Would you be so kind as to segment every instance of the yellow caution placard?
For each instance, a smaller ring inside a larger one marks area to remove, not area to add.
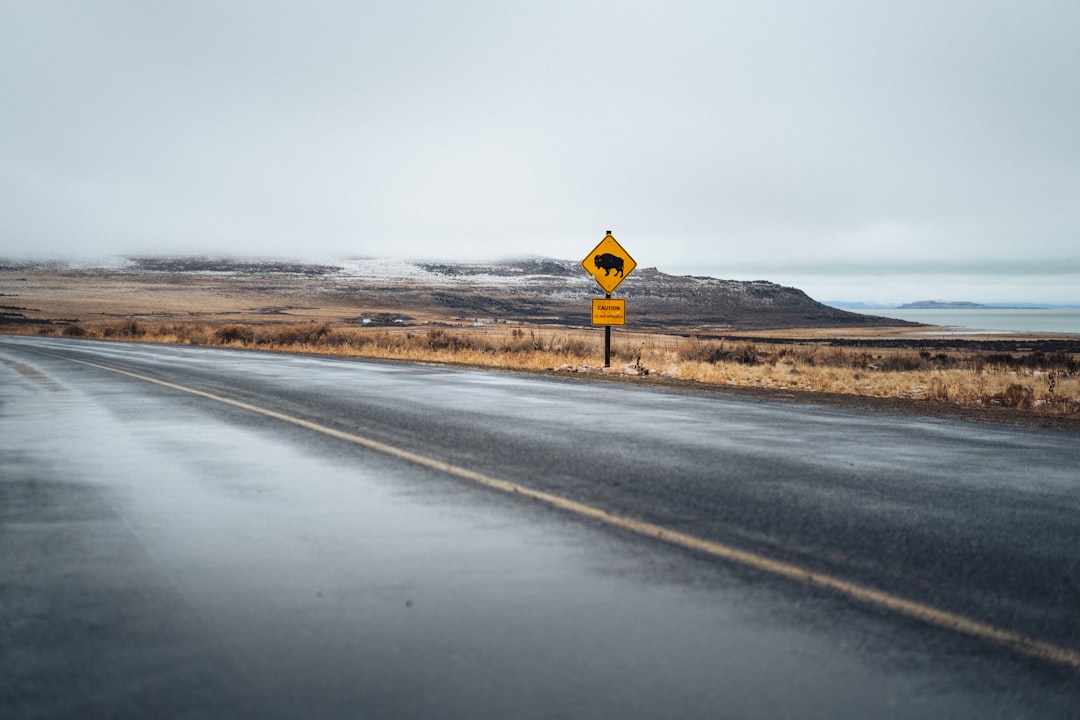
[[[625,325],[625,318],[626,300],[621,298],[616,298],[598,299],[594,298],[592,301],[592,325]]]
[[[615,289],[636,267],[636,263],[614,238],[609,231],[605,237],[581,263],[582,267],[593,276],[602,289],[608,294],[612,293]]]

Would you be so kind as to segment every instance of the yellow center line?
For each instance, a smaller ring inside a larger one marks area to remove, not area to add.
[[[1035,658],[1080,670],[1080,651],[1050,643],[937,608],[790,563],[662,527],[658,525],[613,513],[573,500],[518,484],[412,452],[389,444],[247,403],[147,376],[95,363],[54,355],[59,358],[169,388],[255,413],[371,449],[428,468],[471,481],[486,487],[528,498],[562,510],[640,535],[814,587],[943,629],[983,640]]]

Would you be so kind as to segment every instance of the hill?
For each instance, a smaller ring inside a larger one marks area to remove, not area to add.
[[[400,324],[483,322],[526,322],[577,326],[590,324],[590,298],[604,296],[594,281],[575,261],[539,258],[483,263],[445,263],[363,259],[307,262],[196,257],[144,257],[81,266],[59,263],[0,262],[0,293],[11,301],[1,322],[94,321],[106,316],[132,316],[155,320],[217,319],[222,322],[241,320],[325,319],[363,324]],[[748,282],[695,276],[673,276],[652,268],[639,268],[624,281],[614,296],[627,298],[628,326],[640,329],[698,332],[785,328],[898,326],[909,323],[848,312],[819,303],[798,289],[763,281]]]
[[[896,309],[936,309],[959,310],[984,309],[989,309],[989,306],[972,302],[960,301],[950,301],[924,300],[901,305]]]

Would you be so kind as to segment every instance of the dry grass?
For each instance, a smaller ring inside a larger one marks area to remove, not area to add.
[[[578,366],[602,362],[602,349],[593,337],[571,330],[554,331],[533,329],[507,328],[498,330],[445,328],[439,327],[390,329],[339,326],[326,322],[256,325],[233,323],[215,327],[194,323],[154,324],[125,320],[96,326],[70,325],[61,329],[47,328],[37,333],[96,339],[118,339],[165,343],[260,349],[276,351],[441,362],[523,369],[549,369],[567,364]]]
[[[957,352],[937,353],[906,349],[850,349],[811,344],[797,345],[767,342],[732,342],[619,332],[613,345],[613,367],[629,374],[666,377],[716,384],[907,399],[965,407],[996,407],[1043,415],[1071,416],[1080,413],[1080,362],[1075,354]],[[207,325],[194,323],[149,324],[127,319],[99,325],[50,326],[34,332],[67,336],[230,347],[452,363],[528,370],[599,371],[603,361],[603,336],[598,330],[499,328],[365,328],[321,322],[258,325],[244,324]]]
[[[987,353],[974,351],[945,353],[890,349],[858,350],[821,346],[797,346],[745,343],[706,342],[690,338],[675,353],[677,376],[709,383],[923,400],[965,407],[992,406],[1067,415],[1080,412],[1080,363],[1076,355],[1065,353]]]

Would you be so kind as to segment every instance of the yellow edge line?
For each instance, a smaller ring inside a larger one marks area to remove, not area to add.
[[[368,448],[412,463],[474,482],[486,487],[532,499],[556,508],[641,535],[821,589],[947,630],[977,638],[1035,658],[1080,670],[1080,652],[1042,641],[918,602],[905,599],[826,574],[719,543],[664,528],[654,524],[619,515],[582,503],[437,460],[375,440],[236,400],[146,376],[94,363],[61,356],[53,356],[77,363],[137,379],[242,409]]]

